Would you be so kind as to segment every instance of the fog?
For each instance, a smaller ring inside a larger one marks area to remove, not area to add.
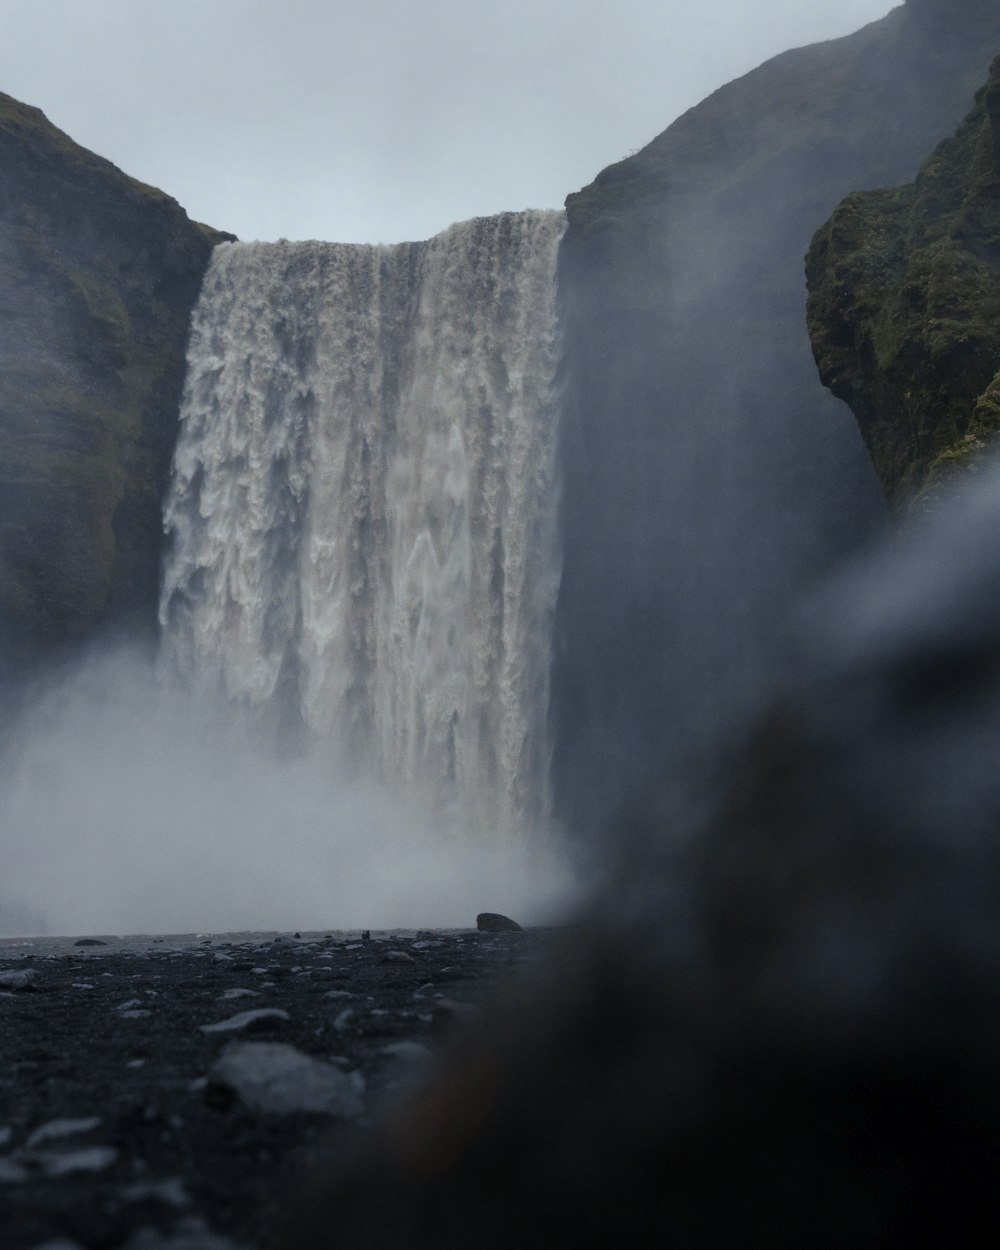
[[[0,763],[0,936],[17,935],[474,926],[478,911],[502,911],[526,922],[550,918],[573,893],[569,871],[553,848],[506,845],[479,829],[452,830],[419,813],[415,805],[316,756],[282,757],[281,744],[237,720],[232,711],[197,702],[170,681],[142,654],[118,648],[97,653],[33,697],[11,732],[13,742]]]

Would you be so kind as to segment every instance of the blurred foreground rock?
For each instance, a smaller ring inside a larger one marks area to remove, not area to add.
[[[679,821],[655,794],[633,828],[633,855],[530,984],[459,1043],[425,1086],[385,1117],[350,1161],[316,1177],[283,1244],[291,1250],[436,1250],[611,1246],[857,1248],[961,1244],[995,1235],[1000,1094],[1000,477],[995,468],[972,498],[848,575],[816,604],[796,683],[762,718],[724,775],[709,813]]]

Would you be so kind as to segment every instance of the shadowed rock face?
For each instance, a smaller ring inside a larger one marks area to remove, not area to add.
[[[851,413],[827,394],[817,377],[804,322],[803,258],[815,229],[846,194],[910,178],[932,145],[950,133],[968,109],[1000,42],[1000,7],[992,3],[911,3],[848,38],[788,52],[708,97],[632,158],[611,167],[567,202],[569,225],[562,256],[568,390],[562,446],[564,570],[556,621],[555,778],[559,810],[571,830],[600,828],[625,795],[670,758],[699,752],[745,705],[782,659],[789,608],[807,583],[883,523],[881,491]]]
[[[113,624],[149,630],[155,619],[161,530],[160,503],[175,435],[189,315],[214,242],[223,236],[191,222],[172,198],[124,176],[117,168],[77,146],[36,110],[0,94],[0,497],[0,623],[9,656],[18,643],[48,652]]]
[[[686,830],[668,823],[652,793],[637,846],[614,883],[568,935],[543,974],[454,1051],[426,1087],[385,1118],[363,1155],[319,1178],[285,1244],[289,1250],[452,1250],[461,1247],[756,1246],[837,1250],[952,1244],[979,1214],[996,1227],[995,1174],[1000,1092],[1000,793],[995,764],[1000,737],[1000,556],[994,538],[1000,525],[1000,472],[996,468],[970,499],[843,578],[821,599],[796,682],[745,743],[740,767],[722,770],[713,812]]]
[[[1000,58],[973,109],[954,137],[941,144],[924,164],[915,182],[900,187],[849,196],[815,237],[808,259],[810,333],[822,381],[853,409],[889,499],[898,507],[926,507],[965,487],[977,468],[981,453],[1000,427]]]

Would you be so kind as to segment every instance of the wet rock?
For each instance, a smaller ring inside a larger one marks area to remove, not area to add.
[[[355,1119],[363,1113],[364,1104],[350,1076],[328,1063],[312,1058],[284,1043],[260,1042],[232,1043],[209,1071],[209,1086],[221,1086],[231,1091],[251,1110],[264,1114],[283,1115],[307,1112],[323,1114],[340,1119]]]
[[[484,912],[477,915],[477,930],[481,932],[523,932],[522,926],[504,914]]]
[[[33,1131],[26,1142],[27,1150],[32,1150],[45,1143],[91,1132],[101,1124],[101,1118],[96,1116],[73,1119],[69,1118],[55,1119],[47,1122]]]
[[[50,1151],[25,1150],[17,1152],[0,1161],[0,1181],[11,1183],[24,1182],[35,1178],[56,1179],[81,1174],[104,1171],[117,1161],[119,1151],[114,1147],[95,1145],[72,1150],[60,1151],[56,1150]]]
[[[386,952],[383,958],[383,962],[412,963],[416,962],[415,957],[408,953],[397,949],[393,949]]]
[[[191,1199],[180,1176],[157,1182],[136,1183],[123,1188],[120,1192],[122,1199],[128,1203],[154,1201],[175,1209],[183,1209],[191,1205]]]
[[[147,1227],[137,1230],[126,1244],[123,1250],[245,1250],[242,1244],[212,1233],[205,1222],[198,1218],[190,1217],[180,1221],[172,1232],[166,1233]]]
[[[428,1047],[422,1043],[410,1040],[403,1040],[380,1047],[380,1053],[385,1056],[409,1064],[424,1064],[431,1058],[431,1053]]]
[[[349,1026],[355,1015],[355,1011],[350,1007],[338,1013],[334,1020],[334,1029],[338,1032],[344,1032]]]
[[[243,1012],[222,1021],[207,1025],[200,1026],[200,1031],[207,1034],[249,1032],[276,1024],[290,1022],[291,1018],[287,1012],[278,1008],[264,1008]]]
[[[0,988],[15,991],[28,991],[36,988],[39,980],[39,974],[34,968],[0,971]]]

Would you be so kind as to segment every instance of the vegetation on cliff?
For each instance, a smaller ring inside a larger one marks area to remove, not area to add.
[[[823,382],[852,407],[889,498],[899,507],[923,507],[958,490],[1000,428],[1000,57],[956,136],[939,145],[911,185],[848,197],[816,235],[807,259],[809,289],[808,320],[815,356]]]
[[[116,167],[78,146],[35,109],[0,94],[0,389],[0,627],[7,642],[20,640],[44,647],[82,639],[99,627],[119,623],[152,626],[156,600],[161,529],[160,503],[174,441],[189,316],[214,242],[221,236],[192,222],[169,196],[124,176]]]

